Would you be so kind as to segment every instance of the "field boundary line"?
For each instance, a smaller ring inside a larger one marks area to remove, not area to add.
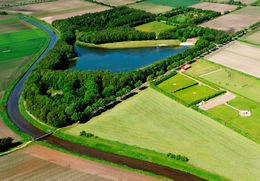
[[[34,141],[28,141],[22,144],[23,145],[18,146],[13,149],[7,151],[0,154],[0,157],[11,153],[19,150],[26,147]]]
[[[212,71],[198,76],[201,77],[206,76],[212,74],[216,72],[218,72],[224,69],[219,68],[219,69]]]

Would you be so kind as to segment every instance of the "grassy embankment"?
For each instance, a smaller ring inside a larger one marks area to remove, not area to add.
[[[260,95],[257,90],[260,90],[260,80],[256,78],[228,68],[226,67],[209,62],[200,60],[193,64],[191,69],[185,72],[187,74],[193,76],[201,81],[219,86],[236,94],[238,97],[228,102],[228,104],[240,110],[247,110],[251,112],[251,116],[245,117],[240,116],[238,111],[224,104],[211,109],[206,112],[208,115],[213,117],[220,121],[223,124],[231,128],[249,138],[260,144],[260,113]]]
[[[127,48],[141,48],[150,47],[167,46],[171,46],[173,47],[180,46],[180,41],[178,40],[145,40],[143,41],[132,41],[118,42],[112,43],[96,44],[86,43],[78,41],[75,43],[78,45],[89,47],[98,48],[112,49]]]

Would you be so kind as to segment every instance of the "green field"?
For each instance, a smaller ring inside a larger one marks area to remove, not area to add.
[[[185,73],[190,75],[203,81],[210,84],[215,84],[216,86],[220,86],[237,94],[242,95],[228,102],[228,104],[240,110],[247,110],[251,112],[251,117],[244,117],[240,116],[238,111],[226,105],[220,105],[207,111],[213,116],[222,120],[222,123],[230,127],[240,133],[259,143],[260,137],[260,96],[259,92],[260,88],[260,79],[255,78],[231,69],[204,60],[200,60],[192,64],[192,68],[186,71]]]
[[[144,2],[147,2],[157,4],[168,6],[174,7],[189,6],[196,4],[200,2],[199,0],[147,0]]]
[[[202,84],[199,84],[195,81],[183,75],[177,74],[169,79],[157,85],[161,90],[174,96],[183,101],[188,105],[190,105],[198,103],[203,100],[207,100],[208,98],[215,97],[215,95],[219,94],[222,92],[221,91]]]
[[[220,65],[215,64],[208,61],[202,60],[201,60],[192,64],[192,68],[186,71],[186,74],[193,76],[211,83],[213,83],[219,86],[250,99],[259,103],[260,103],[260,96],[259,92],[260,88],[260,80],[256,78],[247,75]]]
[[[176,102],[170,98],[150,88],[148,88],[137,95],[121,103],[112,109],[98,116],[93,118],[88,122],[84,124],[75,125],[67,129],[66,133],[78,136],[82,130],[92,133],[102,138],[121,142],[127,144],[149,149],[164,153],[171,152],[184,155],[191,159],[189,163],[193,165],[235,180],[253,180],[260,177],[260,146],[256,143],[245,138],[232,130],[201,114]]]
[[[228,102],[228,104],[240,110],[247,110],[251,112],[251,116],[249,117],[243,117],[239,115],[239,112],[226,105],[221,105],[211,109],[207,111],[214,116],[223,120],[226,124],[238,129],[238,131],[249,137],[258,143],[260,143],[260,104],[257,103],[245,98],[239,97],[236,98]]]
[[[157,86],[164,91],[168,92],[169,93],[173,93],[179,91],[181,89],[183,89],[193,85],[197,84],[197,82],[182,75],[178,74],[177,74],[166,80],[158,85]]]
[[[155,21],[148,23],[135,27],[136,30],[146,32],[154,32],[158,35],[160,33],[174,28],[174,26],[165,24],[165,23],[160,22],[156,21]]]
[[[46,33],[39,29],[23,21],[13,17],[8,17],[11,19],[6,19],[2,17],[0,21],[1,22],[0,31],[0,91],[3,91],[12,81],[27,64],[29,62],[47,45],[48,41],[48,37]]]
[[[175,96],[189,104],[191,104],[200,100],[205,100],[209,97],[213,97],[220,92],[219,90],[215,90],[207,86],[203,85],[199,84],[201,85],[197,85],[184,89],[173,94]]]

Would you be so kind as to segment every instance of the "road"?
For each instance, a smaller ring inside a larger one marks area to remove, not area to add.
[[[23,118],[19,111],[18,102],[22,91],[23,85],[25,80],[34,68],[37,63],[53,48],[57,40],[55,33],[49,28],[30,19],[24,18],[24,20],[44,30],[50,35],[51,39],[49,44],[47,48],[44,52],[38,59],[35,63],[25,74],[17,84],[14,88],[9,97],[7,107],[7,111],[11,121],[15,123],[20,129],[22,131],[36,139],[40,137],[42,138],[41,140],[48,143],[69,151],[76,153],[81,154],[111,162],[121,165],[125,165],[130,167],[136,169],[142,170],[155,173],[162,176],[179,181],[184,181],[188,180],[191,181],[202,181],[203,179],[185,172],[173,169],[168,167],[153,163],[123,156],[117,155],[112,153],[106,152],[82,145],[64,140],[48,133],[48,136],[43,137],[46,133],[30,124],[27,120]]]

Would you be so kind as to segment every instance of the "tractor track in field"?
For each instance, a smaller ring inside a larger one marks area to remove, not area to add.
[[[32,20],[26,18],[22,18],[26,21],[40,28],[45,31],[50,35],[51,39],[49,45],[43,53],[38,59],[35,63],[24,75],[16,85],[12,91],[9,97],[7,106],[7,110],[9,117],[14,124],[22,131],[31,136],[35,140],[41,139],[43,141],[61,148],[72,152],[84,155],[111,162],[117,164],[121,165],[125,165],[132,168],[150,172],[172,179],[179,181],[200,181],[205,180],[189,173],[188,173],[154,163],[149,162],[115,154],[99,150],[86,146],[68,141],[55,136],[53,134],[44,132],[31,124],[22,116],[19,110],[18,102],[22,91],[23,85],[26,79],[33,69],[36,63],[40,61],[54,46],[57,40],[55,33],[49,28]]]

